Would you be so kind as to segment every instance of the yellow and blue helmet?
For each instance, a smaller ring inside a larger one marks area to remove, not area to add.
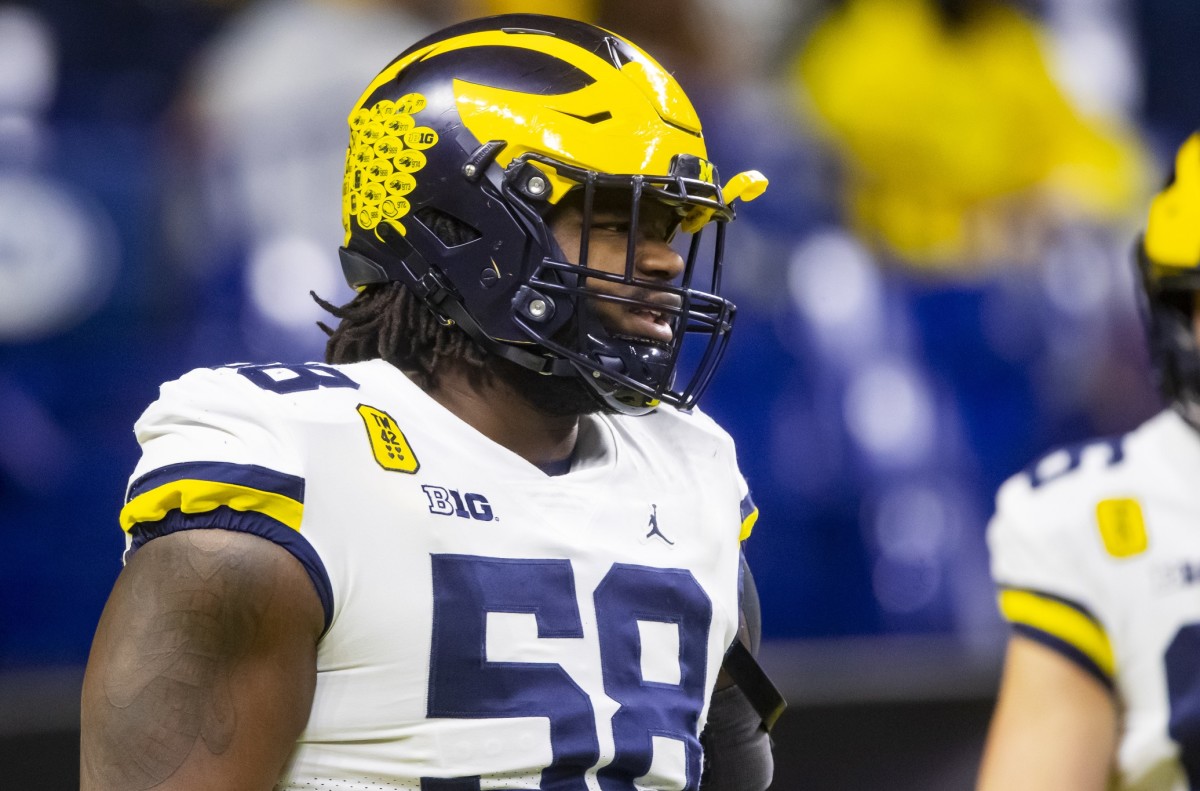
[[[1200,132],[1195,132],[1183,143],[1177,153],[1172,176],[1167,186],[1152,199],[1145,230],[1138,246],[1138,259],[1147,298],[1150,349],[1164,395],[1173,401],[1196,423],[1200,424],[1200,353],[1193,328],[1195,296],[1200,289]]]
[[[741,173],[723,185],[707,155],[701,124],[691,103],[673,76],[629,40],[585,22],[519,13],[455,24],[411,46],[369,84],[349,116],[350,137],[343,193],[343,271],[352,288],[398,280],[412,290],[444,323],[456,323],[486,350],[544,374],[582,377],[610,410],[640,415],[662,402],[686,409],[693,405],[709,381],[727,343],[735,314],[734,304],[719,295],[726,223],[733,219],[732,200],[757,198],[767,184],[758,172]],[[687,242],[684,271],[677,283],[636,282],[638,294],[667,291],[673,296],[643,303],[591,285],[600,280],[634,285],[632,243],[623,276],[586,269],[590,211],[598,192],[628,196],[633,239],[642,201],[654,201],[672,208]],[[589,306],[599,299],[668,312],[674,338],[668,343],[609,333]],[[548,216],[570,194],[581,200],[585,218],[578,264],[572,264],[548,229]],[[687,376],[676,374],[684,357],[691,369]]]

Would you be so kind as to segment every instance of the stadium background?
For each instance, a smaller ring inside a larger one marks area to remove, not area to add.
[[[743,466],[763,514],[749,549],[765,607],[764,661],[793,704],[777,730],[777,789],[969,788],[991,709],[1004,637],[987,578],[984,530],[996,486],[1053,446],[1128,429],[1158,408],[1142,340],[1129,255],[1148,196],[1170,170],[1170,154],[1195,124],[1200,101],[1200,6],[1192,0],[654,0],[409,0],[45,0],[0,5],[0,531],[0,758],[7,788],[75,788],[79,685],[93,628],[118,568],[122,540],[115,519],[137,451],[130,426],[162,382],[198,365],[320,357],[321,338],[307,290],[344,300],[336,263],[345,112],[361,87],[397,51],[440,24],[487,10],[543,10],[590,19],[632,37],[675,70],[705,119],[712,157],[727,174],[754,166],[773,183],[733,228],[728,286],[741,311],[729,356],[704,404],[738,439]]]

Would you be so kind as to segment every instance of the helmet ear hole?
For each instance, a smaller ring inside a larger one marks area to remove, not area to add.
[[[431,206],[427,206],[421,209],[414,215],[415,219],[431,232],[446,248],[454,248],[482,238],[482,233],[467,223],[456,217]]]

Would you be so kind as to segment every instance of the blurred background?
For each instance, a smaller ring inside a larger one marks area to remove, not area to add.
[[[997,486],[1053,446],[1126,431],[1160,408],[1145,352],[1130,254],[1149,195],[1166,179],[1174,149],[1196,125],[1200,101],[1200,4],[1190,0],[563,0],[45,0],[0,4],[0,524],[7,542],[0,563],[0,765],[11,788],[76,788],[79,684],[96,620],[118,571],[123,538],[115,520],[138,450],[130,427],[163,382],[199,365],[321,358],[323,343],[309,289],[337,303],[349,298],[337,265],[346,112],[373,75],[406,45],[450,21],[489,12],[544,10],[594,21],[634,39],[675,72],[704,118],[711,156],[725,175],[757,167],[772,183],[731,229],[726,286],[740,308],[734,341],[704,407],[732,432],[762,516],[748,550],[765,607],[764,663],[792,703],[777,731],[777,789],[969,789],[995,693],[1005,633],[988,579],[984,532]]]

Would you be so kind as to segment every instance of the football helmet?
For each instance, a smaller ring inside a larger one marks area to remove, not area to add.
[[[629,40],[586,23],[539,15],[513,14],[461,23],[424,39],[401,54],[369,84],[349,116],[350,137],[343,193],[344,245],[341,250],[343,272],[352,288],[400,280],[446,324],[455,323],[487,351],[546,375],[581,377],[610,410],[641,415],[663,402],[688,410],[706,387],[728,341],[736,306],[719,294],[726,223],[734,219],[733,200],[757,198],[767,183],[758,171],[742,172],[723,185],[707,155],[701,125],[692,105],[672,75]],[[686,263],[677,282],[654,282],[634,276],[638,218],[649,200],[667,207],[676,219],[672,244]],[[589,230],[598,194],[628,198],[630,228],[624,273],[609,274],[587,266]],[[621,334],[601,322],[598,300],[664,316],[671,329],[671,342]],[[583,209],[580,249],[564,252],[550,230],[549,217],[569,194]]]
[[[1152,200],[1145,232],[1138,246],[1138,260],[1147,298],[1148,333],[1152,357],[1159,376],[1162,390],[1194,425],[1200,426],[1200,354],[1193,329],[1194,295],[1200,288],[1200,131],[1191,135],[1178,150],[1171,183]]]

